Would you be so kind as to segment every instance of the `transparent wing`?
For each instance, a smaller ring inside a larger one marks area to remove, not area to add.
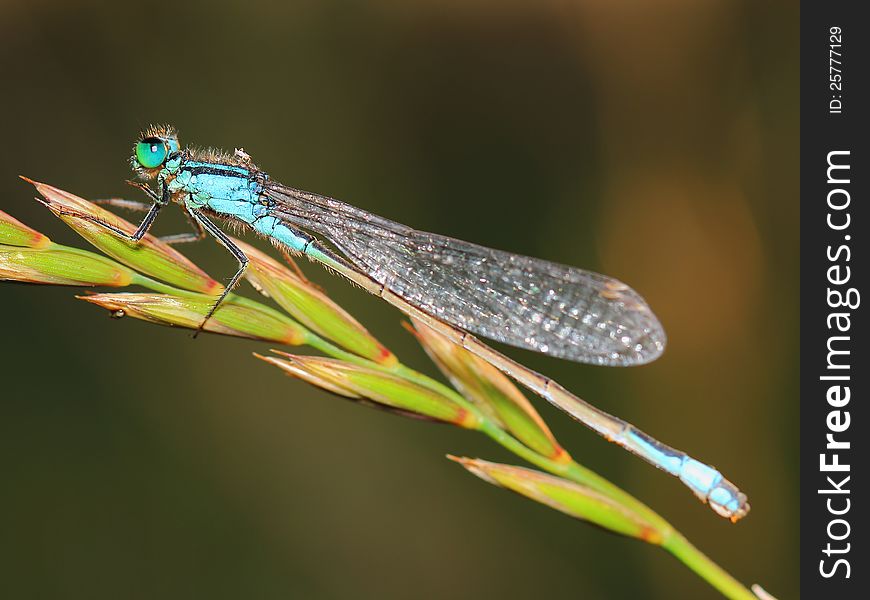
[[[366,212],[339,201],[268,182],[265,194],[274,201],[271,213],[286,223],[322,236],[338,249],[355,267],[414,306],[443,321],[486,338],[578,362],[622,366],[646,363],[658,357],[664,348],[667,339],[660,324],[641,296],[623,283],[603,275],[542,260],[496,250],[444,236],[419,231]]]

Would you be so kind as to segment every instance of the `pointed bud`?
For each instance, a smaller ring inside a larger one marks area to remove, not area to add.
[[[133,293],[83,295],[79,298],[107,309],[117,316],[127,316],[162,325],[198,329],[217,299],[211,296],[196,294],[177,296],[163,294]],[[292,320],[269,308],[249,301],[241,302],[226,299],[205,325],[204,331],[226,335],[275,342],[290,345],[299,345],[305,343],[306,331]]]
[[[0,209],[0,244],[15,246],[20,246],[34,248],[45,248],[51,243],[48,237],[36,231],[25,225]]]
[[[222,290],[222,286],[175,249],[147,233],[139,242],[125,241],[99,223],[105,223],[131,235],[137,230],[134,225],[97,205],[77,196],[49,185],[27,179],[45,199],[40,201],[53,213],[98,249],[122,263],[150,276],[182,288],[207,294],[217,294]]]
[[[421,322],[414,320],[412,332],[432,359],[457,390],[529,448],[550,459],[559,462],[571,461],[570,455],[560,446],[543,420],[523,393],[499,370]]]
[[[273,300],[307,328],[360,356],[389,367],[398,363],[396,357],[366,330],[362,325],[315,286],[263,252],[239,240],[233,240],[251,260],[245,276],[254,287]]]
[[[609,497],[579,484],[551,475],[525,468],[462,457],[448,456],[452,460],[459,463],[469,471],[487,482],[510,490],[573,517],[587,521],[610,531],[657,545],[662,543],[664,536],[658,528],[635,512],[619,504]]]
[[[362,399],[363,397],[348,387],[343,387],[340,383],[322,375],[314,369],[305,368],[300,362],[293,360],[285,360],[253,353],[255,357],[269,363],[279,367],[289,375],[312,385],[339,396],[356,400]]]
[[[344,397],[367,400],[383,408],[410,416],[449,423],[470,429],[477,428],[478,422],[474,415],[448,397],[398,376],[378,370],[327,358],[294,355],[273,351],[284,358],[257,356],[263,360],[280,368],[290,375]]]
[[[13,246],[0,246],[0,280],[8,280],[24,282],[60,285],[124,287],[130,284],[134,276],[133,271],[109,259],[83,250],[53,244],[45,249]]]

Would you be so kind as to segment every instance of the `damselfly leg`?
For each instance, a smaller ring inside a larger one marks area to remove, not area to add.
[[[200,228],[212,236],[232,254],[237,260],[239,264],[239,268],[225,287],[223,291],[211,308],[206,316],[194,334],[194,338],[201,332],[208,321],[213,315],[232,290],[238,283],[244,274],[249,263],[249,259],[242,249],[237,246],[224,232],[200,212],[191,210],[190,214],[194,220],[198,222]]]

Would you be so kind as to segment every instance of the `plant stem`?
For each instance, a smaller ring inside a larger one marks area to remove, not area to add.
[[[726,597],[735,600],[758,600],[757,596],[749,590],[692,544],[682,535],[675,531],[663,542],[662,546],[683,563]]]
[[[681,562],[725,596],[734,600],[757,600],[756,596],[732,576],[692,544],[667,521],[646,505],[614,484],[592,471],[573,461],[566,463],[555,462],[532,451],[483,416],[481,431],[510,451],[531,463],[544,469],[553,474],[587,486],[605,494],[616,501],[640,514],[652,524],[663,537],[661,545]]]
[[[636,498],[593,471],[571,460],[566,462],[557,462],[532,450],[503,429],[476,406],[452,388],[401,363],[388,367],[347,351],[307,329],[305,344],[333,358],[396,375],[445,395],[474,415],[479,424],[478,430],[509,451],[530,463],[552,474],[588,487],[605,495],[641,516],[651,524],[662,536],[661,546],[726,597],[737,600],[757,600],[756,596],[692,544],[661,516]],[[133,282],[158,292],[182,296],[199,295],[195,292],[186,291],[162,283],[137,273]],[[242,304],[271,312],[283,318],[287,317],[265,305],[241,296],[231,295],[232,299]]]
[[[662,536],[661,545],[686,566],[728,598],[736,600],[758,600],[753,593],[693,545],[668,522],[644,503],[603,477],[572,460],[568,462],[553,461],[529,448],[495,423],[477,407],[451,388],[400,363],[393,367],[385,367],[341,349],[313,334],[308,344],[324,353],[338,359],[397,374],[409,380],[444,394],[473,414],[480,424],[478,430],[509,451],[530,463],[551,473],[588,487],[606,495],[618,503],[636,512],[653,525]]]

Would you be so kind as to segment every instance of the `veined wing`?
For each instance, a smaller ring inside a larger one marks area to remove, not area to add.
[[[271,213],[283,221],[325,238],[362,272],[414,306],[436,318],[470,332],[503,343],[579,362],[618,366],[641,364],[659,357],[667,340],[660,323],[639,294],[618,280],[589,271],[493,249],[444,236],[418,231],[336,200],[268,182],[264,193],[275,202]]]

